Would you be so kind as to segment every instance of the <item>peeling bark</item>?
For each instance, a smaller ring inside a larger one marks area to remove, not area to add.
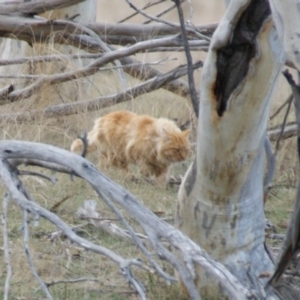
[[[259,277],[262,272],[272,272],[273,264],[265,250],[264,245],[263,175],[262,162],[265,136],[271,96],[284,60],[284,56],[271,20],[268,1],[243,1],[231,0],[225,15],[212,38],[210,49],[203,70],[201,90],[201,98],[196,159],[188,171],[180,188],[177,215],[177,226],[218,261],[222,263],[243,282],[249,284],[256,290],[260,291],[260,300],[266,296],[264,289],[265,280]],[[228,294],[203,269],[198,268],[195,283],[202,296],[212,299],[220,299]]]

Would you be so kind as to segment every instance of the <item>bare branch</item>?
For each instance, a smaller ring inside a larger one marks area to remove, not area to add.
[[[3,203],[2,224],[3,243],[4,249],[4,256],[6,267],[6,277],[4,289],[4,300],[8,300],[9,298],[10,281],[12,276],[12,269],[10,261],[10,255],[8,235],[7,228],[7,211],[9,199],[9,195],[7,192],[3,199]]]
[[[156,5],[162,3],[166,1],[167,0],[158,0],[160,1],[152,2],[151,4],[151,2],[147,4],[142,8],[143,10]],[[118,23],[120,23],[124,22],[137,15],[138,15],[138,12],[134,12],[136,13],[133,13],[127,17],[119,21]]]
[[[270,118],[270,120],[274,119],[282,110],[286,105],[290,103],[291,100],[292,102],[293,97],[292,93],[279,108],[274,112]]]
[[[196,91],[195,86],[193,73],[194,73],[192,58],[189,47],[188,42],[187,35],[185,27],[184,22],[183,12],[181,7],[180,0],[173,0],[176,4],[178,12],[180,23],[182,35],[184,46],[187,62],[188,68],[188,77],[190,92],[194,112],[197,118],[198,118],[199,114],[199,98]]]
[[[0,10],[1,14],[5,15],[6,14],[13,14],[17,12],[17,13],[22,14],[38,14],[51,10],[67,7],[83,2],[85,0],[56,0],[46,1],[40,0],[42,1],[9,1],[0,3]]]
[[[286,125],[281,138],[284,139],[286,139],[294,136],[297,135],[297,125],[295,124],[291,124],[293,125]],[[280,128],[279,128],[268,130],[268,135],[271,141],[277,140],[281,133],[282,129],[281,130],[282,125],[280,125]]]
[[[273,274],[268,283],[268,284],[272,286],[276,286],[281,276],[293,258],[296,256],[300,249],[299,247],[300,235],[300,181],[298,181],[297,193],[294,205],[293,213],[291,221],[289,225],[278,261]],[[285,70],[283,73],[291,87],[294,99],[294,103],[297,123],[297,129],[298,159],[300,162],[300,86],[296,84],[288,70]]]
[[[178,27],[180,26],[176,23],[171,22],[160,19],[154,16],[152,16],[146,13],[141,9],[140,9],[136,6],[130,1],[129,0],[125,0],[129,5],[132,8],[137,12],[145,17],[150,20],[155,21],[159,23],[164,23],[162,24],[168,25],[174,27]]]
[[[24,195],[20,191],[17,187],[22,187],[22,183],[18,179],[13,172],[11,172],[9,164],[3,159],[0,163],[1,167],[0,176],[2,180],[8,189],[11,196],[15,203],[23,209],[32,213],[37,214],[53,223],[54,224],[63,231],[66,236],[73,242],[77,244],[87,250],[106,256],[113,261],[118,264],[120,268],[122,273],[128,282],[129,282],[133,285],[140,295],[142,299],[146,299],[143,285],[135,278],[133,277],[130,269],[132,265],[143,268],[143,263],[137,259],[132,259],[128,260],[124,259],[115,253],[101,246],[95,244],[79,236],[70,229],[70,227],[55,214],[52,213],[40,206],[36,203],[32,201],[28,201]]]
[[[161,220],[152,212],[145,207],[127,191],[106,177],[94,168],[92,164],[80,156],[65,150],[59,149],[53,146],[27,142],[7,141],[0,141],[0,175],[2,180],[8,189],[16,204],[30,211],[37,212],[43,217],[51,221],[58,227],[63,230],[67,237],[71,240],[85,248],[104,255],[121,265],[125,264],[127,268],[133,263],[141,266],[138,262],[125,261],[114,253],[112,253],[108,250],[93,244],[79,237],[62,221],[55,215],[49,212],[35,203],[27,200],[20,193],[12,182],[12,176],[5,161],[7,159],[19,159],[21,158],[47,160],[51,163],[58,164],[71,169],[91,184],[100,197],[106,201],[109,199],[122,207],[127,211],[138,221],[145,231],[158,255],[168,261],[176,267],[182,279],[187,285],[186,287],[192,299],[200,299],[191,277],[194,272],[194,263],[198,264],[216,277],[228,290],[233,297],[240,300],[255,299],[253,292],[241,284],[223,265],[212,260],[198,245],[193,242],[181,232],[169,224]],[[179,263],[177,258],[174,262],[174,256],[166,250],[159,240],[168,241],[184,258],[186,265]],[[136,288],[140,287],[139,283],[135,283]]]
[[[103,54],[101,53],[99,54],[88,54],[62,55],[64,54],[56,55],[46,55],[31,57],[25,57],[10,59],[0,59],[0,66],[14,65],[18,64],[31,63],[47,62],[58,61],[67,61],[71,59],[96,59],[102,56]]]
[[[28,166],[28,165],[32,166],[36,166],[44,168],[58,172],[62,173],[71,174],[75,174],[73,173],[72,173],[72,169],[53,163],[48,162],[35,159],[12,159],[14,160],[9,160],[9,162],[12,166],[16,167],[20,165],[23,165]],[[74,175],[78,176],[77,174]]]
[[[146,13],[142,10],[138,8],[129,0],[125,0],[129,5],[132,8],[138,12],[145,17],[153,21],[154,21],[168,25],[172,27],[181,27],[179,24],[167,21],[164,20],[150,15]],[[193,33],[200,38],[204,39],[205,40],[210,41],[210,38],[200,33],[189,26],[186,26],[186,30],[190,33]]]
[[[31,18],[2,15],[0,14],[0,37],[6,37],[23,40],[31,44],[38,41],[41,42],[49,42],[49,36],[54,36],[54,42],[63,44],[66,43],[68,44],[73,43],[71,37],[75,38],[77,32],[77,46],[83,50],[85,46],[91,52],[95,51],[92,44],[97,42],[93,39],[85,39],[80,30],[74,32],[74,28],[58,23],[54,20],[50,21],[46,20],[36,20]],[[100,23],[94,22],[90,23],[86,22],[81,22],[82,25],[94,31],[102,40],[106,40],[105,37],[115,36],[118,37],[134,37],[136,42],[149,40],[150,39],[173,35],[180,33],[180,26],[172,27],[165,25],[149,24],[136,26],[136,24],[118,24]],[[218,24],[214,23],[211,24],[196,26],[197,33],[201,33],[202,35],[209,36],[214,32]],[[75,41],[73,39],[74,46],[76,46]],[[117,39],[120,43],[120,38]]]
[[[276,166],[276,157],[273,152],[269,137],[266,134],[265,143],[265,149],[267,165],[267,170],[265,174],[264,181],[264,203],[266,203],[267,198],[269,190],[271,187],[275,172]]]
[[[58,20],[60,21],[55,21],[60,25],[68,27],[69,26],[75,30],[73,31],[77,31],[79,29],[84,33],[86,33],[96,40],[95,41],[99,44],[99,45],[103,51],[107,53],[111,52],[111,50],[101,39],[95,32],[87,27],[82,25],[78,23],[73,22],[64,20]],[[120,80],[123,86],[125,89],[128,85],[123,71],[122,66],[119,60],[117,59],[113,62],[115,62],[116,66],[120,68],[118,71],[120,76]]]
[[[48,299],[52,300],[53,298],[50,292],[49,291],[47,286],[43,281],[38,274],[34,265],[33,261],[29,248],[29,233],[28,222],[29,222],[28,218],[28,214],[26,210],[24,208],[23,211],[23,220],[24,240],[24,250],[26,254],[29,265],[32,273],[39,283],[41,287]]]
[[[157,18],[158,18],[169,12],[175,8],[176,8],[176,4],[174,4],[170,6],[154,16]],[[142,23],[143,24],[148,24],[154,20],[148,20]],[[181,3],[185,2],[185,0],[180,0]]]
[[[289,99],[288,105],[286,111],[283,122],[281,128],[281,130],[276,142],[275,151],[275,156],[276,156],[279,149],[280,141],[283,135],[287,120],[290,110],[292,103],[293,97],[289,97],[288,99]]]
[[[53,176],[48,176],[48,175],[36,172],[24,170],[19,170],[19,175],[24,175],[35,176],[43,178],[48,180],[53,184],[55,184],[57,182],[57,178],[51,177]]]
[[[57,284],[68,283],[74,283],[90,281],[99,282],[100,280],[96,278],[86,278],[82,277],[82,278],[73,279],[65,280],[61,279],[63,280],[54,280],[49,282],[45,282],[45,284],[49,287]]]
[[[187,70],[186,66],[179,66],[179,67],[165,74],[158,76],[130,89],[124,91],[118,94],[103,97],[87,101],[79,101],[75,103],[70,103],[57,105],[49,107],[43,110],[34,110],[25,112],[9,114],[4,114],[0,115],[0,122],[23,122],[37,119],[41,117],[46,118],[51,118],[57,116],[64,116],[69,115],[76,114],[80,112],[93,111],[97,110],[119,103],[129,100],[138,96],[139,95],[158,89],[169,82],[182,76],[186,74]],[[198,68],[202,66],[202,62],[200,61],[194,64],[194,68]]]
[[[132,239],[132,237],[129,232],[128,230],[125,230],[121,228],[114,223],[110,222],[112,220],[102,219],[99,214],[96,210],[96,201],[92,200],[86,200],[84,203],[83,207],[81,207],[77,210],[77,214],[80,219],[88,219],[96,228],[100,228],[106,232],[111,233],[119,237],[127,239]],[[134,235],[141,239],[148,241],[147,240],[149,239],[145,235],[138,233],[135,232]]]
[[[27,87],[14,92],[10,93],[2,103],[5,104],[7,101],[12,102],[22,99],[27,98],[31,96],[42,88],[46,85],[52,85],[68,81],[95,74],[98,70],[98,68],[112,61],[135,53],[143,49],[150,48],[154,46],[166,46],[171,41],[176,40],[176,37],[169,37],[153,41],[153,40],[142,42],[127,48],[128,49],[122,49],[111,52],[104,55],[87,66],[74,71],[67,72],[62,74],[54,75],[44,76],[32,84]]]
[[[0,90],[0,99],[2,98],[6,98],[8,95],[9,94],[14,91],[14,86],[12,85],[10,85]]]

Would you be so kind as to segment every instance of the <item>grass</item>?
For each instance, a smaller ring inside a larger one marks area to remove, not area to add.
[[[38,226],[34,226],[34,221],[30,222],[30,248],[38,274],[47,282],[80,278],[91,278],[96,280],[69,284],[63,283],[53,285],[49,288],[55,299],[137,299],[137,297],[125,281],[115,264],[103,257],[81,249],[63,237],[50,241],[50,235],[58,229],[42,218]],[[187,101],[168,92],[159,90],[122,104],[95,112],[35,121],[27,124],[1,124],[2,139],[16,139],[48,143],[68,150],[72,140],[79,134],[90,129],[95,118],[112,110],[129,109],[139,113],[146,113],[155,117],[163,116],[178,120],[180,125],[191,116],[191,109]],[[63,199],[68,198],[58,208],[56,213],[67,223],[73,226],[87,223],[76,216],[78,208],[88,199],[97,199],[97,209],[103,218],[114,218],[113,214],[98,197],[88,184],[77,178],[72,182],[69,175],[48,173],[59,179],[54,186],[42,179],[28,176],[21,177],[24,183],[36,201],[48,210]],[[295,140],[289,139],[281,143],[274,186],[270,192],[266,206],[266,216],[275,226],[279,232],[284,232],[293,206],[298,170]],[[38,289],[38,283],[31,273],[24,251],[23,233],[21,229],[22,223],[22,212],[10,202],[8,214],[8,230],[13,271],[10,299],[44,299],[44,293]],[[142,180],[137,183],[124,179],[124,174],[112,168],[107,175],[136,195],[147,207],[162,217],[173,218],[176,207],[177,187],[165,189],[156,187]],[[24,101],[0,107],[1,113],[27,110],[35,108],[42,108],[52,103],[62,103],[80,98],[83,89],[82,80],[65,85],[64,89],[74,89],[72,99],[68,99],[55,87],[46,88],[41,94]],[[133,244],[99,230],[88,224],[78,230],[79,235],[108,248],[125,257],[138,257],[145,259]],[[162,300],[174,299],[185,300],[177,283],[168,287],[157,275],[133,270],[147,287],[149,299]],[[87,98],[97,97],[110,93],[114,93],[121,87],[114,85],[118,78],[113,70],[95,76],[98,86],[91,85]],[[178,177],[184,174],[192,158],[187,162],[177,164],[172,170],[172,175]],[[2,248],[0,248],[0,287],[4,286],[6,274]],[[173,270],[161,261],[162,267],[172,274]],[[97,155],[90,155],[89,159],[97,165]],[[135,229],[141,231],[138,225],[127,216]],[[136,80],[128,78],[129,84],[135,84]],[[2,198],[5,190],[1,185],[0,191]],[[281,122],[281,115],[272,122]],[[192,138],[195,143],[195,130]]]

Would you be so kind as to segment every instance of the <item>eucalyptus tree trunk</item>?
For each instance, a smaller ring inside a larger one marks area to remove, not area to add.
[[[180,188],[176,219],[177,227],[202,247],[216,260],[222,263],[245,284],[261,292],[260,299],[264,297],[264,288],[265,280],[263,274],[272,273],[273,264],[264,246],[264,236],[265,222],[263,202],[263,167],[264,143],[271,99],[273,91],[284,62],[285,57],[272,20],[268,0],[231,0],[225,14],[213,36],[203,71],[201,87],[201,97],[198,129],[196,158],[187,173]],[[227,294],[218,283],[205,270],[198,268],[195,282],[201,295],[208,299],[220,299]]]
[[[57,45],[51,42],[51,37],[48,44],[41,44],[37,42],[32,45],[20,40],[4,38],[6,39],[0,39],[0,53],[1,59],[8,59],[25,57],[30,56],[48,55],[55,54],[80,54],[80,49],[71,46]],[[41,63],[31,63],[19,65],[15,65],[0,67],[0,75],[16,75],[29,74],[33,75],[42,74],[52,74],[73,68],[81,67],[85,64],[84,60],[78,60],[76,61],[67,61],[62,64],[61,62]],[[88,0],[71,6],[53,10],[41,14],[36,18],[57,19],[73,19],[79,23],[82,21],[95,21],[96,17],[96,0]],[[56,86],[49,91],[49,89],[44,89],[42,93],[35,96],[39,100],[45,98],[49,98],[50,94],[53,98],[57,94],[62,99],[66,98],[70,100],[77,100],[78,95],[79,83],[75,81],[71,83],[66,83]],[[30,84],[30,79],[15,81],[14,79],[14,84],[18,87],[24,87]],[[8,84],[11,80],[10,79],[1,82],[1,86]],[[81,90],[86,90],[86,84],[84,89]],[[4,2],[4,0],[0,0],[0,2]]]

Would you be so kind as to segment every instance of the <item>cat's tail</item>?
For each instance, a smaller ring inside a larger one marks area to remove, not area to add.
[[[92,131],[89,132],[87,136],[87,146],[86,153],[89,153],[95,151],[97,148],[97,134],[93,128]],[[81,153],[82,153],[83,149],[83,142],[80,138],[76,139],[72,142],[70,149],[72,152]]]

